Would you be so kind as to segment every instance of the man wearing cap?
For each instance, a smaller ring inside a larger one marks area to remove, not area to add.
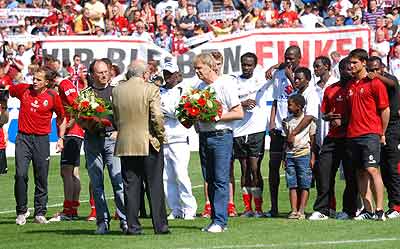
[[[165,82],[164,86],[160,88],[161,92],[161,110],[164,115],[164,124],[167,141],[163,146],[164,150],[164,190],[168,205],[172,211],[167,219],[183,218],[187,220],[192,220],[196,215],[197,204],[191,189],[191,183],[188,172],[188,166],[190,158],[190,154],[189,139],[187,129],[182,126],[175,116],[175,112],[179,102],[180,98],[185,92],[181,84],[182,80],[182,76],[177,65],[173,62],[166,62],[163,67],[163,74]]]
[[[175,18],[175,11],[178,9],[179,5],[177,1],[173,0],[161,0],[156,6],[155,12],[157,21],[157,23],[162,23],[162,19],[164,18],[166,9],[169,8],[172,12],[172,14]]]

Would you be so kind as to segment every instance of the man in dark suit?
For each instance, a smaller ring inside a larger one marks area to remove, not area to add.
[[[159,88],[154,85],[144,81],[144,75],[146,72],[146,65],[141,61],[135,61],[128,67],[127,80],[121,82],[113,91],[112,97],[114,117],[118,132],[117,140],[115,150],[115,155],[121,157],[122,171],[128,226],[127,235],[137,235],[143,233],[138,217],[140,205],[140,190],[142,183],[143,179],[147,187],[150,203],[153,226],[155,234],[164,234],[169,233],[165,206],[163,186],[163,156],[162,145],[164,141],[164,119],[160,107],[160,95]]]

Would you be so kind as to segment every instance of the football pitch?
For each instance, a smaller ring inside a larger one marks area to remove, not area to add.
[[[150,218],[141,219],[145,234],[141,236],[125,236],[120,233],[118,221],[112,221],[110,233],[102,236],[94,235],[95,223],[85,221],[86,216],[89,212],[88,195],[88,176],[85,168],[81,166],[81,180],[82,184],[81,201],[81,206],[79,210],[80,220],[59,222],[43,225],[33,224],[32,214],[24,226],[15,226],[15,203],[13,191],[15,166],[13,158],[8,159],[9,170],[8,175],[0,177],[0,248],[18,249],[23,248],[41,249],[52,248],[124,248],[209,249],[242,248],[319,248],[323,249],[336,248],[345,249],[400,248],[400,220],[388,220],[384,222],[370,221],[341,221],[330,219],[325,221],[291,220],[285,219],[290,208],[285,179],[281,177],[279,201],[281,218],[229,218],[228,231],[218,234],[212,234],[201,232],[201,228],[209,224],[209,219],[197,218],[193,221],[177,220],[169,221],[170,229],[172,234],[154,236]],[[63,186],[59,171],[59,157],[52,157],[49,175],[49,185],[48,218],[58,211],[62,210],[63,194]],[[202,181],[198,154],[193,151],[189,167],[193,190],[199,206],[198,213],[202,211],[204,204]],[[264,212],[269,209],[269,198],[267,172],[268,157],[263,160],[262,171],[264,178]],[[237,162],[235,166],[236,186],[235,202],[239,213],[243,209],[239,184],[240,168]],[[106,193],[110,209],[113,214],[115,207],[113,201],[109,178],[105,176]],[[343,191],[344,182],[337,177],[336,189],[338,210],[341,210],[341,195]],[[32,171],[31,166],[29,181],[29,207],[33,207],[33,193],[34,189]],[[316,193],[316,189],[312,189],[307,211],[311,212]],[[80,159],[83,165],[84,159]]]

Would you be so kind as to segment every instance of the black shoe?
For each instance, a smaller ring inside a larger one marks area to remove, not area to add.
[[[171,233],[168,227],[168,225],[164,225],[163,227],[162,225],[162,228],[156,231],[155,230],[155,234],[169,234]]]
[[[121,222],[120,224],[120,228],[122,232],[122,233],[126,234],[128,231],[128,226],[126,222]]]
[[[386,219],[386,215],[383,210],[376,210],[375,214],[376,216],[376,220],[381,221],[385,221]]]
[[[142,229],[143,228],[133,228],[129,229],[129,227],[125,233],[125,235],[143,235],[144,233]]]

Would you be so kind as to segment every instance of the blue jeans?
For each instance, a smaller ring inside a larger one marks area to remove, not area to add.
[[[120,219],[121,223],[126,223],[126,219],[124,201],[123,186],[120,158],[112,156],[114,155],[115,140],[110,138],[93,134],[86,132],[84,142],[84,146],[88,172],[93,190],[93,194],[95,202],[97,224],[110,222],[110,215],[107,204],[104,188],[104,167],[107,166],[114,194],[114,198],[117,209],[117,212]]]
[[[225,132],[212,134],[204,132],[200,132],[200,154],[202,162],[205,162],[202,165],[205,169],[206,180],[208,184],[208,193],[211,205],[212,214],[211,216],[213,224],[217,224],[222,227],[226,227],[228,218],[227,209],[229,198],[229,188],[230,166],[233,142],[233,136],[231,131]]]
[[[286,157],[286,168],[285,172],[287,183],[287,187],[290,189],[296,188],[305,190],[311,188],[312,176],[312,172],[310,166],[310,155],[295,157],[288,153]]]

